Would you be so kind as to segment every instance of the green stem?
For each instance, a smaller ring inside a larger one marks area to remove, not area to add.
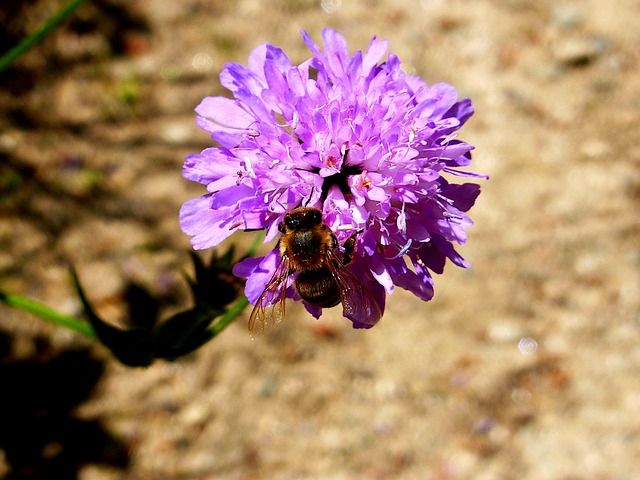
[[[250,305],[250,303],[246,297],[247,296],[242,296],[232,305],[220,319],[211,326],[208,330],[212,338],[216,336],[237,319],[246,307]],[[244,258],[255,256],[258,249],[264,239],[264,234],[260,235],[257,235]]]
[[[19,295],[11,294],[0,292],[0,300],[10,306],[36,315],[57,325],[62,326],[82,334],[89,338],[95,338],[96,336],[92,327],[88,324],[75,318],[63,314],[41,304]]]
[[[224,315],[209,328],[209,332],[212,338],[219,334],[221,332],[235,320],[249,304],[248,299],[244,296],[242,296],[228,309]]]
[[[67,5],[63,7],[39,27],[34,32],[24,39],[17,45],[0,57],[0,73],[7,68],[19,57],[45,37],[55,28],[63,22],[75,10],[87,0],[71,0]]]

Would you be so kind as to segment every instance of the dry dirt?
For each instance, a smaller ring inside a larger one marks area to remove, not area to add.
[[[115,323],[126,317],[123,290],[132,279],[164,298],[165,316],[187,302],[181,271],[189,268],[189,241],[177,225],[180,204],[204,191],[181,178],[182,158],[207,146],[209,137],[195,126],[193,109],[203,96],[224,94],[217,77],[225,61],[246,62],[249,51],[264,40],[280,46],[298,63],[309,56],[298,32],[303,27],[319,42],[321,27],[333,26],[347,38],[352,50],[365,48],[372,35],[388,39],[406,68],[430,82],[448,81],[473,100],[477,112],[461,133],[475,147],[475,170],[491,175],[470,215],[476,223],[462,252],[473,265],[467,271],[450,266],[436,280],[436,298],[425,304],[400,289],[389,298],[384,320],[371,331],[353,331],[335,308],[316,322],[298,305],[289,305],[287,320],[255,341],[247,335],[246,314],[217,339],[184,360],[134,370],[118,364],[103,347],[23,313],[0,307],[3,348],[0,477],[98,480],[179,479],[633,479],[640,468],[640,28],[639,0],[536,2],[517,0],[221,1],[190,0],[177,2],[106,0],[86,3],[68,22],[0,78],[0,289],[28,296],[74,316],[81,312],[66,271],[72,261],[101,314]],[[12,42],[37,25],[63,2],[29,1],[2,16],[4,39]],[[65,475],[52,476],[64,456],[70,463]],[[17,470],[17,457],[29,450],[35,456]],[[43,427],[42,412],[57,420]],[[234,239],[244,246],[251,240],[240,234]]]

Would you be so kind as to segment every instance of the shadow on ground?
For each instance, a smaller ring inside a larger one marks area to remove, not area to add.
[[[54,478],[75,479],[81,467],[86,464],[97,463],[118,468],[127,467],[130,457],[123,444],[106,430],[98,421],[78,418],[73,411],[88,398],[104,370],[103,362],[92,357],[88,349],[56,351],[44,337],[35,337],[33,354],[16,360],[14,354],[17,339],[4,332],[0,332],[0,375],[4,394],[0,396],[0,450],[4,451],[4,467],[7,479],[49,479]]]

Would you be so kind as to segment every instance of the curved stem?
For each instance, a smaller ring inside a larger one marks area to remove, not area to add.
[[[242,312],[249,304],[248,299],[244,296],[242,296],[228,309],[224,315],[209,328],[209,332],[212,338],[219,334],[221,332],[235,320],[239,317]]]
[[[247,296],[242,295],[226,312],[222,317],[211,326],[208,330],[212,338],[216,336],[237,319],[244,310],[250,303],[246,297]],[[244,258],[251,257],[255,255],[260,245],[264,240],[264,233],[256,236]]]

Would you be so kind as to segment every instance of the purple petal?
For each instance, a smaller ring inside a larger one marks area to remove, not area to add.
[[[233,268],[233,274],[238,277],[247,279],[245,286],[245,295],[251,304],[255,304],[264,290],[266,285],[272,277],[280,260],[278,248],[275,248],[263,257],[249,257],[235,264]]]
[[[377,40],[375,36],[374,36],[369,45],[366,52],[363,57],[362,61],[362,65],[363,75],[368,75],[368,72],[381,60],[388,48],[389,44],[388,40]]]
[[[211,127],[207,130],[211,132],[216,131],[230,131],[243,130],[249,127],[256,119],[246,112],[240,104],[234,99],[223,97],[205,97],[195,110],[204,120],[211,120],[205,124]]]
[[[184,203],[180,211],[179,219],[182,230],[188,235],[192,236],[191,243],[195,250],[199,250],[206,249],[217,245],[236,231],[238,227],[228,226],[233,216],[233,208],[224,208],[217,210],[209,209],[210,201],[209,195],[190,200]]]

